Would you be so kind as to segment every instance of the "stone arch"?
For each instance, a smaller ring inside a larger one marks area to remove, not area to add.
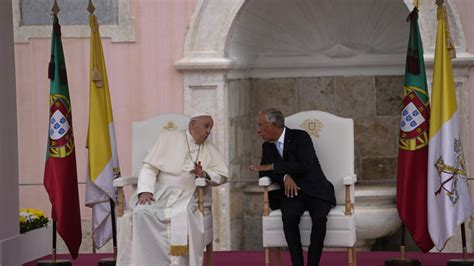
[[[184,45],[183,58],[176,63],[176,68],[183,72],[184,84],[184,112],[190,114],[197,111],[208,111],[215,117],[216,125],[213,135],[213,141],[225,151],[224,158],[231,169],[231,178],[235,181],[247,180],[254,176],[244,167],[253,161],[248,156],[248,151],[257,149],[246,141],[253,132],[252,109],[248,102],[252,86],[246,78],[264,78],[302,76],[324,76],[329,74],[348,75],[363,75],[368,72],[384,75],[403,74],[404,57],[400,57],[400,53],[405,53],[404,46],[395,48],[397,56],[387,56],[386,51],[392,49],[388,44],[376,48],[363,46],[351,46],[341,42],[320,48],[318,53],[308,55],[318,59],[324,58],[328,60],[307,62],[301,55],[293,55],[291,64],[285,64],[281,67],[285,54],[279,54],[280,57],[260,56],[261,61],[253,62],[239,61],[244,54],[238,54],[234,48],[235,34],[241,30],[240,20],[253,5],[263,4],[267,1],[225,0],[198,0],[189,28]],[[241,247],[243,222],[244,208],[241,198],[244,193],[252,193],[253,188],[244,187],[241,183],[231,183],[214,189],[214,222],[215,242],[216,249],[233,249]],[[419,22],[425,49],[425,57],[429,68],[432,61],[436,28],[436,7],[433,1],[423,1],[421,9]],[[451,30],[458,53],[462,56],[466,51],[466,44],[458,13],[452,0],[446,0]],[[413,7],[412,0],[400,0],[394,4],[403,20]],[[319,2],[330,2],[342,9],[345,0],[327,0]],[[295,3],[307,4],[314,1],[296,0],[290,2]],[[385,0],[376,3],[388,3],[394,0]],[[466,77],[460,77],[461,83],[465,83]],[[288,0],[270,0],[284,3]],[[233,82],[240,78],[242,82]]]
[[[186,38],[184,46],[183,58],[176,63],[177,68],[183,70],[229,69],[233,67],[235,61],[228,57],[229,53],[229,46],[234,28],[242,11],[247,3],[256,1],[236,0],[223,1],[211,0],[199,0],[192,18]],[[425,54],[431,54],[434,49],[434,43],[436,31],[436,6],[434,1],[423,1],[422,3],[419,22],[423,41],[425,45]],[[450,26],[456,47],[458,52],[466,52],[466,43],[459,15],[453,0],[446,0],[445,4],[449,13]],[[407,9],[407,14],[413,7],[412,0],[399,0],[399,2],[404,4]]]

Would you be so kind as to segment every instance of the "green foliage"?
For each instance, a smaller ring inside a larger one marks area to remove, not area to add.
[[[28,208],[26,209],[20,209],[19,213],[20,227],[20,233],[24,233],[29,231],[43,227],[45,227],[48,225],[49,221],[48,217],[46,217],[42,211],[35,209]]]

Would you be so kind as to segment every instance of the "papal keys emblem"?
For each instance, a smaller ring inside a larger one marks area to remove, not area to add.
[[[416,150],[427,146],[429,141],[428,131],[429,127],[429,110],[419,98],[414,91],[412,91],[404,97],[403,102],[404,109],[402,111],[400,126],[400,137],[399,148],[405,150]]]
[[[55,94],[50,96],[50,110],[49,133],[49,155],[52,157],[63,158],[69,156],[74,150],[74,143],[73,136],[71,128],[72,122],[70,104],[67,98],[62,95]]]

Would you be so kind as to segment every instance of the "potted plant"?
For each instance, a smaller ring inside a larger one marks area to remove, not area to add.
[[[32,230],[44,227],[47,227],[49,220],[44,214],[42,211],[36,209],[28,208],[26,209],[20,209],[19,213],[20,225],[20,233],[22,234]]]
[[[20,209],[19,213],[20,231],[20,235],[19,239],[21,262],[25,263],[44,256],[50,254],[52,246],[52,229],[48,226],[49,220],[42,211],[36,209],[29,208],[25,209]]]

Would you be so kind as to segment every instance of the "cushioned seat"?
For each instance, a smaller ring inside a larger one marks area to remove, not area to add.
[[[352,246],[355,242],[355,220],[350,216],[346,216],[344,213],[344,206],[337,206],[331,210],[328,216],[327,232],[324,244],[327,247],[341,247],[341,243],[345,247]],[[264,247],[286,247],[286,241],[283,232],[283,227],[280,210],[270,211],[269,216],[263,217],[262,225],[265,229],[263,233]],[[310,246],[311,219],[308,212],[305,212],[302,217],[300,222],[301,240],[303,246]]]

